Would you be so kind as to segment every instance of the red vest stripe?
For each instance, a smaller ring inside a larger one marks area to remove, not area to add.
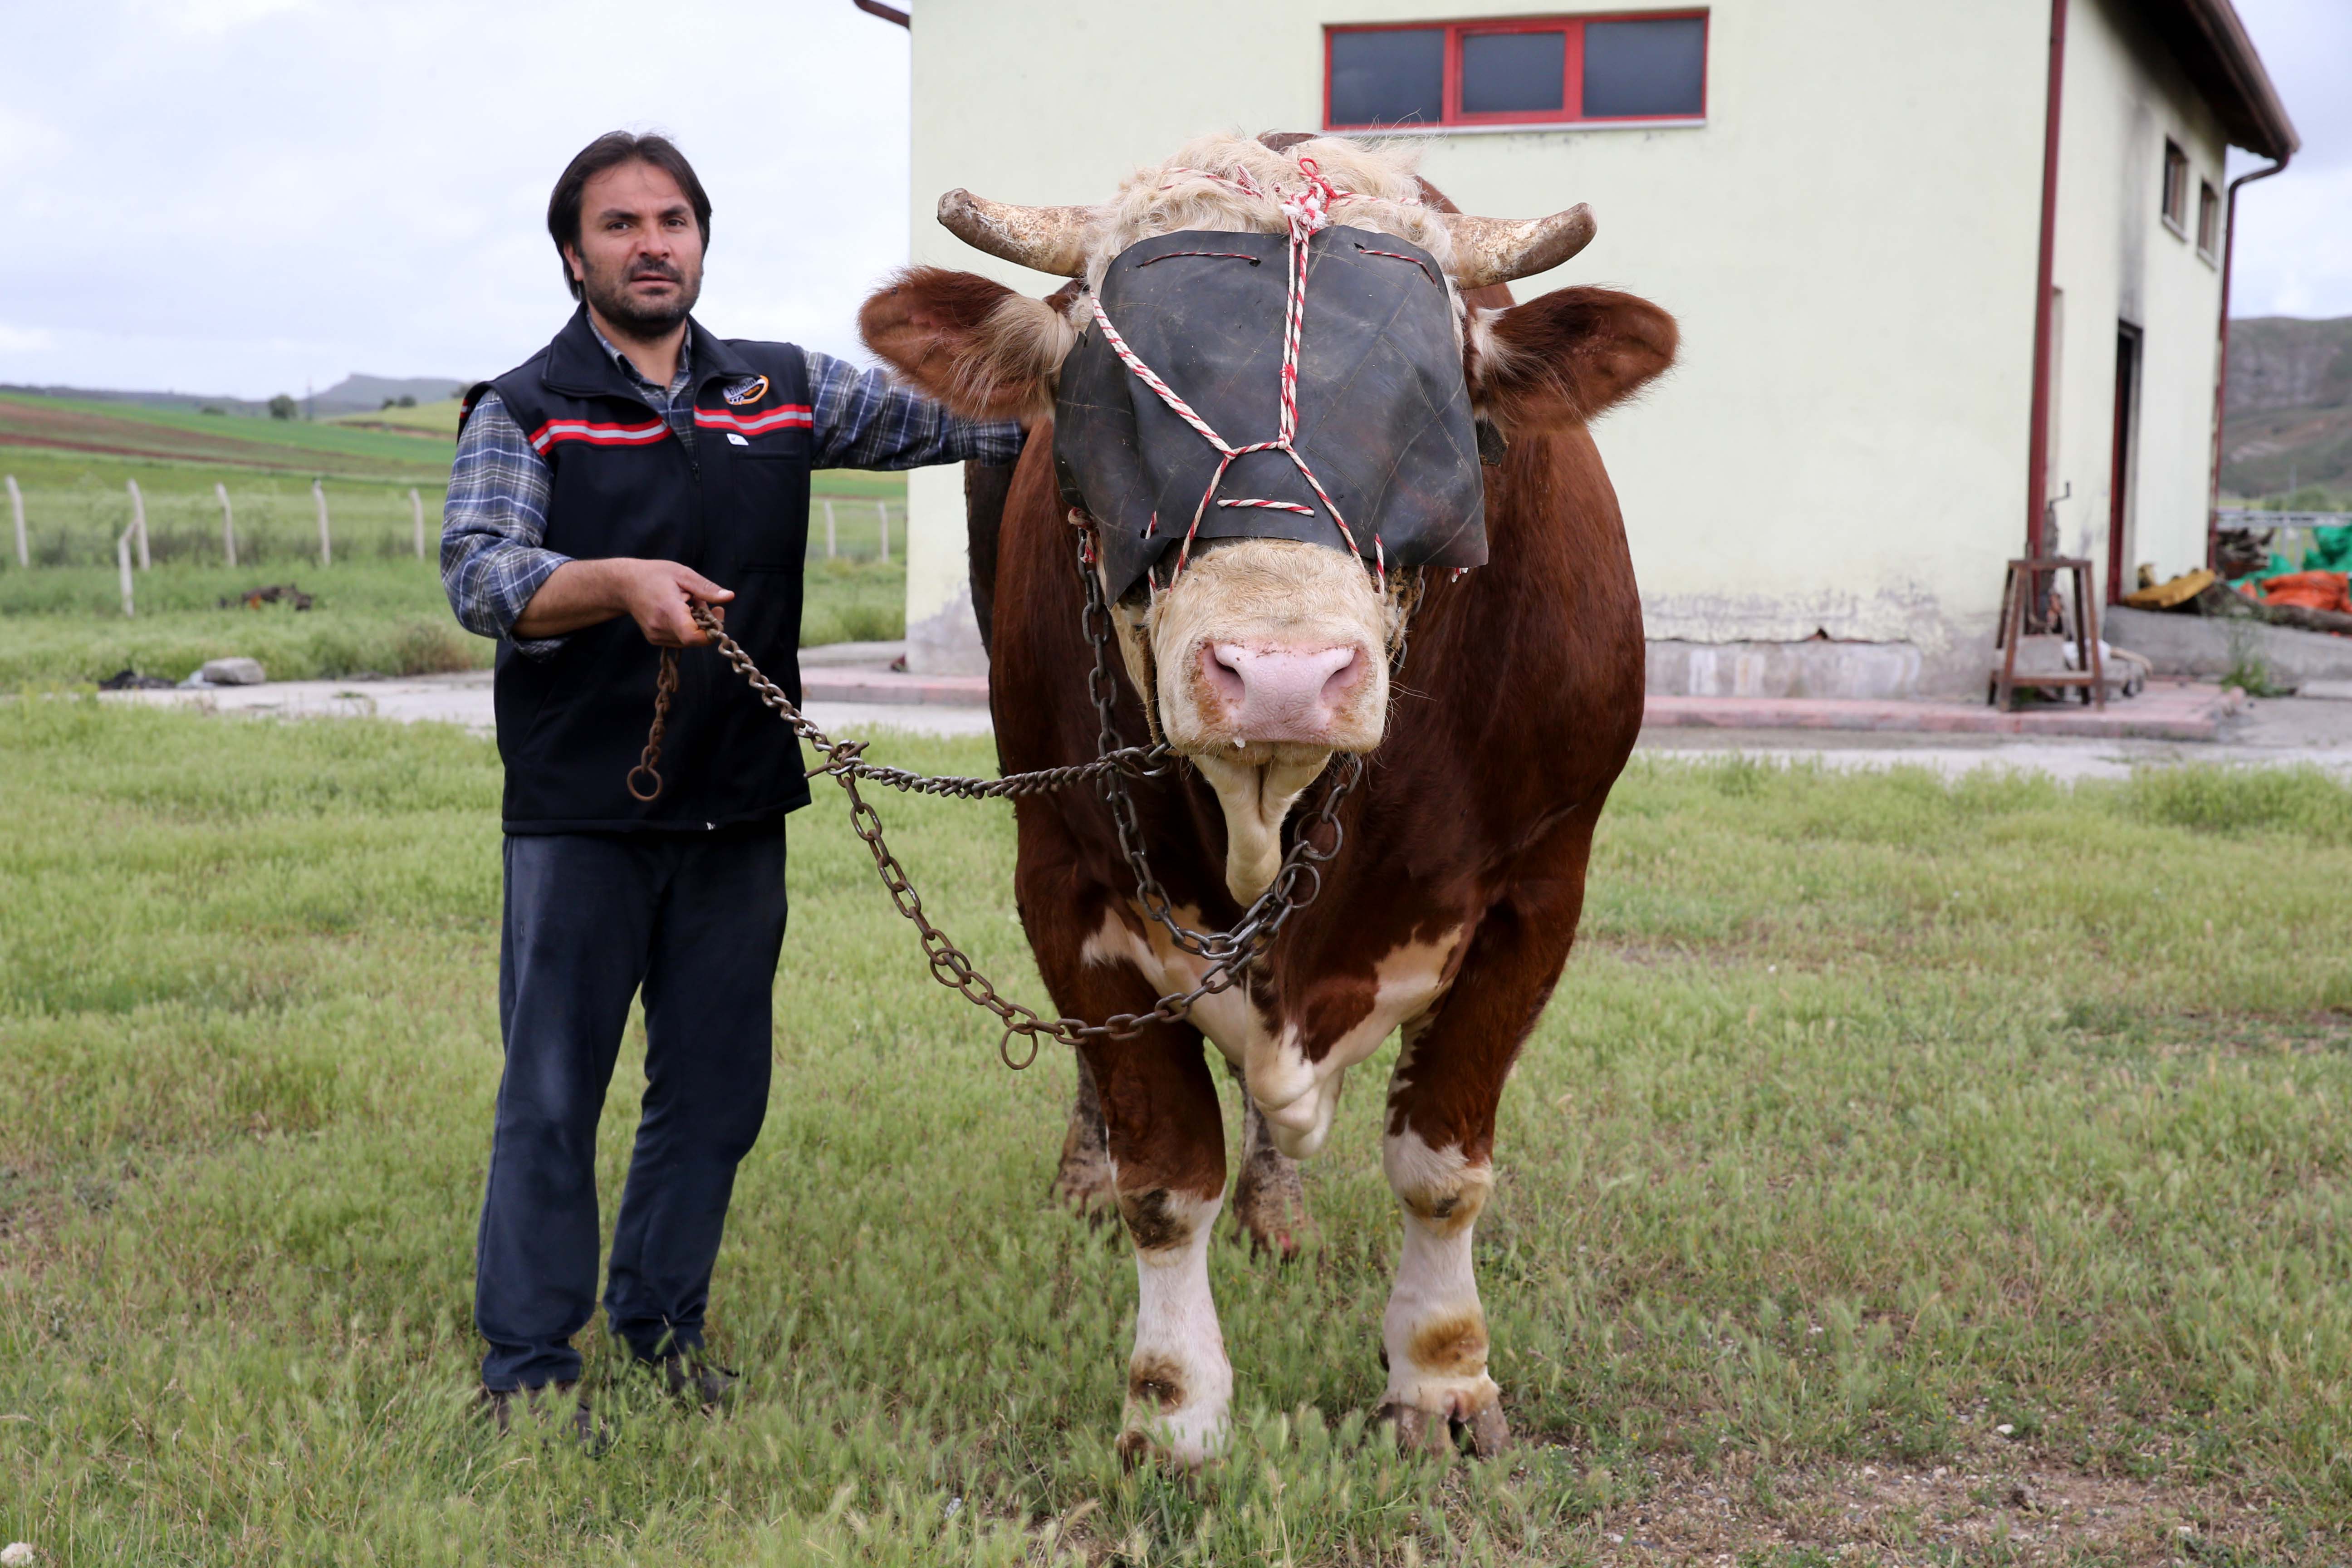
[[[787,405],[757,414],[742,415],[725,409],[696,408],[694,416],[698,427],[730,430],[749,436],[782,428],[813,428],[813,411],[809,406]]]
[[[529,439],[534,448],[544,454],[551,446],[561,442],[582,441],[604,445],[633,445],[659,440],[668,431],[666,422],[658,420],[634,425],[592,423],[583,421],[549,420],[530,435]]]

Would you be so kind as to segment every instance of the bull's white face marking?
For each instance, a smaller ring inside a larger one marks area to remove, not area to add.
[[[1423,1018],[1444,995],[1451,965],[1465,934],[1459,926],[1427,942],[1408,942],[1377,960],[1372,1007],[1319,1061],[1307,1060],[1297,1024],[1267,1017],[1235,988],[1195,1003],[1190,1019],[1228,1060],[1243,1068],[1247,1088],[1276,1147],[1294,1160],[1318,1153],[1329,1133],[1345,1070],[1372,1055],[1391,1031]],[[1081,949],[1086,963],[1132,964],[1160,995],[1192,990],[1206,969],[1206,963],[1176,948],[1162,928],[1137,910],[1145,935],[1139,936],[1112,914]],[[1198,929],[1201,913],[1186,905],[1175,910],[1179,921]]]
[[[1234,897],[1247,903],[1270,885],[1280,858],[1280,827],[1298,795],[1318,776],[1333,751],[1370,752],[1383,737],[1388,695],[1386,656],[1399,612],[1355,557],[1340,550],[1296,541],[1241,540],[1218,542],[1196,553],[1171,588],[1154,595],[1139,626],[1129,615],[1117,616],[1122,654],[1137,689],[1152,691],[1160,729],[1171,745],[1194,761],[1218,795],[1229,832],[1225,881]]]
[[[1206,1257],[1222,1199],[1202,1200],[1165,1193],[1160,1214],[1174,1228],[1190,1230],[1170,1246],[1137,1249],[1139,1308],[1123,1424],[1123,1445],[1139,1438],[1187,1466],[1199,1466],[1223,1445],[1232,1389],[1232,1375],[1209,1283]]]
[[[1494,1403],[1500,1392],[1487,1372],[1487,1332],[1472,1263],[1475,1222],[1493,1187],[1491,1169],[1467,1161],[1457,1145],[1436,1150],[1410,1131],[1383,1140],[1383,1168],[1402,1210],[1404,1242],[1382,1329],[1390,1372],[1384,1403],[1465,1421]]]

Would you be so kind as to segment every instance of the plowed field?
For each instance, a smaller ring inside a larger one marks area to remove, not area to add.
[[[446,479],[450,446],[441,437],[352,429],[322,424],[258,420],[236,416],[211,416],[10,394],[0,395],[0,445],[122,457],[216,463],[241,468],[354,478],[419,480]]]

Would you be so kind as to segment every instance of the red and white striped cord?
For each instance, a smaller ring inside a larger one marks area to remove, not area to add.
[[[1216,492],[1231,462],[1241,456],[1269,450],[1286,454],[1328,510],[1351,552],[1361,555],[1345,518],[1296,446],[1297,375],[1306,300],[1308,245],[1313,235],[1330,226],[1330,207],[1354,194],[1335,189],[1321,174],[1313,157],[1297,160],[1306,184],[1297,192],[1268,190],[1243,170],[1229,176],[1192,169],[1174,171],[1220,183],[1275,204],[1285,215],[1288,230],[1288,272],[1277,436],[1274,439],[1236,447],[1227,441],[1129,347],[1112,323],[1097,294],[1089,291],[1087,301],[1108,343],[1133,374],[1220,454],[1219,463],[1186,531],[1170,582],[1171,587],[1186,564],[1201,522],[1212,500],[1223,508],[1282,510],[1312,516],[1313,509],[1298,503],[1263,500],[1216,500]],[[1376,563],[1383,591],[1385,587],[1384,550],[1375,535]],[[1156,512],[1145,537],[1157,529]]]

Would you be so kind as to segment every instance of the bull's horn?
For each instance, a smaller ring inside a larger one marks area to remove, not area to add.
[[[1545,218],[1529,220],[1499,220],[1463,214],[1434,213],[1451,234],[1455,258],[1454,278],[1459,287],[1466,289],[1511,281],[1555,268],[1578,254],[1593,237],[1597,226],[1590,207],[1581,204]]]
[[[1081,206],[1024,206],[996,203],[960,188],[943,195],[937,212],[940,223],[970,246],[1007,261],[1056,276],[1074,278],[1085,276],[1086,267],[1082,237],[1090,209]]]

